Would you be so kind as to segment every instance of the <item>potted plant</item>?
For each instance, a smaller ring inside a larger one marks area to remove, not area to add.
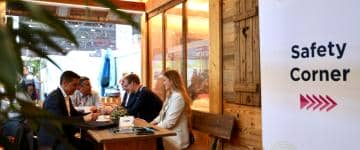
[[[126,116],[128,112],[127,112],[126,108],[122,107],[124,106],[119,105],[115,107],[113,111],[112,111],[110,116],[112,121],[115,123],[118,123],[119,117],[121,117]]]

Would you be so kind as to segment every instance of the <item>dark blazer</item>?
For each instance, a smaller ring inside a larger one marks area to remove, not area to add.
[[[61,124],[61,126],[63,133],[56,128],[50,124],[49,124],[47,120],[44,120],[42,125],[40,127],[38,135],[39,137],[39,146],[45,146],[50,147],[53,149],[66,149],[63,142],[60,142],[61,138],[68,140],[67,142],[70,142],[72,145],[74,140],[74,135],[78,130],[79,129],[71,125]],[[47,98],[44,103],[43,108],[54,115],[58,117],[62,117],[67,120],[73,122],[79,122],[84,121],[82,116],[85,114],[79,112],[75,110],[70,99],[70,111],[71,117],[69,117],[67,111],[66,106],[65,99],[60,89],[59,88],[51,92]],[[53,134],[49,132],[49,129],[52,130]]]
[[[134,104],[134,93],[130,93],[130,94],[127,92],[125,92],[122,100],[124,101],[120,104],[125,108],[128,109]],[[127,100],[127,97],[130,96],[130,98],[128,100],[129,101],[127,106],[125,106],[125,104]]]
[[[130,94],[129,102],[128,103],[127,107],[125,107],[127,110],[129,115],[134,115],[132,116],[137,117],[146,120],[147,122],[151,122],[159,113],[162,107],[162,102],[160,98],[154,93],[146,87],[142,87],[135,93]],[[128,94],[126,93],[125,92],[124,99],[124,101],[125,99]]]

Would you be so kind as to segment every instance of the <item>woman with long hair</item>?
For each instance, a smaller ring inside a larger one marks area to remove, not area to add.
[[[189,137],[191,130],[191,117],[190,98],[188,94],[184,83],[179,73],[175,70],[168,70],[163,73],[164,84],[166,92],[166,98],[162,108],[159,114],[151,123],[160,127],[168,129],[176,132],[176,136],[163,137],[163,145],[165,150],[170,149],[185,149],[190,145],[190,141]]]

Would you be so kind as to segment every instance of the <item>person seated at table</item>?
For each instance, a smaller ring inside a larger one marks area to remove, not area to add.
[[[164,137],[162,141],[165,150],[182,149],[187,148],[190,144],[190,138],[189,138],[191,130],[191,117],[190,98],[188,94],[184,83],[179,73],[175,70],[169,70],[163,73],[164,82],[166,93],[166,99],[161,110],[159,115],[150,123],[157,126],[163,128],[168,129],[176,132],[176,136]],[[162,144],[159,141],[158,144]]]
[[[73,93],[70,97],[72,101],[72,103],[75,107],[88,106],[93,106],[89,109],[94,110],[95,110],[98,105],[99,107],[99,95],[94,91],[92,91],[92,87],[90,81],[91,80],[87,77],[83,76],[84,77],[80,77],[79,81],[79,85],[78,86],[76,91],[75,89],[74,95]]]
[[[135,74],[127,74],[123,79],[121,83],[122,87],[126,91],[124,95],[123,101],[121,105],[125,107],[127,110],[128,114],[145,120],[148,122],[152,121],[159,113],[162,106],[162,102],[160,98],[148,88],[140,84],[140,80],[138,76]]]
[[[43,104],[43,108],[54,115],[65,120],[69,121],[73,123],[78,122],[87,122],[92,120],[96,120],[100,113],[90,113],[86,115],[75,110],[71,102],[69,95],[73,94],[77,87],[79,82],[80,76],[75,73],[71,71],[66,71],[61,74],[60,80],[60,86],[55,90],[50,93]],[[74,136],[74,134],[79,131],[76,127],[68,123],[66,124],[62,122],[60,128],[56,128],[54,124],[50,124],[50,120],[43,120],[38,133],[39,141],[39,149],[68,149],[69,143],[77,148],[81,148],[80,143]]]

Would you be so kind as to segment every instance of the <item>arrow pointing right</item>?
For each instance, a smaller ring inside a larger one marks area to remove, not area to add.
[[[320,108],[320,112],[321,111],[325,108],[330,104],[327,100],[320,95],[319,94],[320,99],[326,104],[324,105]]]
[[[312,95],[312,97],[316,100],[318,104],[314,106],[313,110],[315,110],[320,106],[322,105],[321,99],[320,101],[315,95]]]
[[[308,102],[304,96],[300,94],[300,109],[303,109],[309,102],[309,100]]]
[[[311,102],[311,104],[306,108],[308,109],[312,107],[312,106],[316,104],[316,103],[310,96],[306,95],[306,96]]]

